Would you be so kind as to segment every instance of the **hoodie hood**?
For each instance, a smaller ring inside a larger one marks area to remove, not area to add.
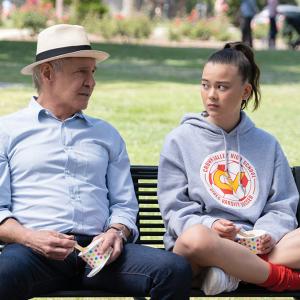
[[[219,135],[221,138],[223,135],[227,135],[231,136],[237,134],[242,135],[246,133],[250,130],[255,127],[255,125],[245,113],[245,112],[241,111],[241,116],[240,121],[237,126],[228,133],[221,128],[216,125],[209,122],[208,122],[207,118],[202,115],[202,113],[189,113],[184,115],[181,121],[181,124],[189,124],[205,129],[210,133],[212,134]]]

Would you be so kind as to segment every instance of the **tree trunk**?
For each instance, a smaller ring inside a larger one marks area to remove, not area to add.
[[[62,19],[63,15],[63,0],[56,0],[55,4],[56,16],[59,20]]]

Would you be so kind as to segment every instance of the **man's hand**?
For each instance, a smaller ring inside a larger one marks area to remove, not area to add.
[[[212,226],[212,230],[216,232],[220,237],[226,238],[232,240],[234,240],[238,231],[239,231],[239,228],[236,227],[233,222],[225,219],[219,219],[215,221]]]
[[[111,228],[106,232],[99,235],[94,238],[94,240],[99,238],[103,241],[100,247],[100,252],[103,254],[111,247],[113,250],[109,259],[107,263],[108,264],[114,261],[118,258],[121,253],[123,249],[123,240],[122,238],[115,229]]]
[[[258,254],[269,254],[267,253],[271,252],[275,245],[275,243],[270,234],[264,234],[261,238],[261,243],[257,246]]]
[[[68,235],[48,230],[42,230],[38,231],[34,230],[30,230],[26,237],[24,244],[40,254],[48,258],[58,260],[64,260],[74,249],[75,242],[73,236]]]

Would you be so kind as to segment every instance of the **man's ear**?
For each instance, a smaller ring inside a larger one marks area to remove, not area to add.
[[[49,63],[43,63],[40,68],[40,72],[41,78],[43,82],[49,82],[53,81],[54,77],[54,71],[53,66]]]

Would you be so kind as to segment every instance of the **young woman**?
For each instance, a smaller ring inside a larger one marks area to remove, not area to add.
[[[255,62],[252,50],[243,43],[227,43],[224,48],[211,56],[204,67],[201,86],[201,94],[205,111],[201,113],[185,115],[180,125],[167,136],[161,155],[159,170],[159,202],[162,215],[167,229],[164,239],[166,248],[189,259],[196,277],[204,267],[211,267],[202,285],[204,292],[211,295],[236,289],[240,280],[262,286],[274,291],[293,290],[300,289],[300,274],[292,269],[300,269],[300,235],[295,214],[299,200],[299,196],[287,161],[279,144],[273,136],[256,127],[243,110],[253,97],[254,110],[258,108],[260,100],[259,83],[260,72]],[[266,232],[258,249],[260,255],[253,254],[248,248],[234,241],[239,230],[261,229]]]

